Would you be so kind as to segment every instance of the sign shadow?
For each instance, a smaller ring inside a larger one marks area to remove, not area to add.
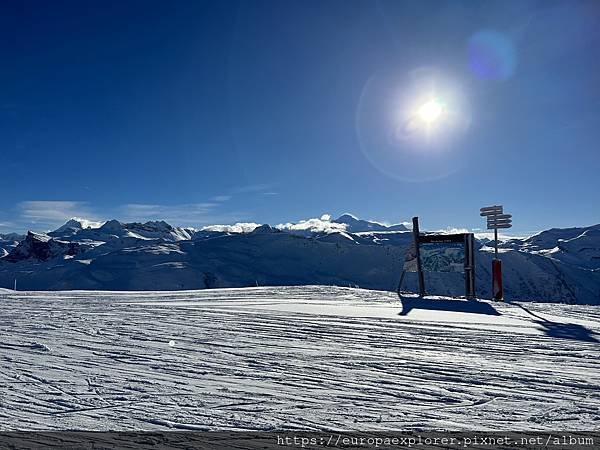
[[[423,297],[410,297],[400,296],[402,304],[402,310],[398,315],[407,315],[411,310],[416,309],[439,311],[445,311],[477,314],[492,315],[497,316],[501,315],[491,304],[473,300],[453,299],[430,299]]]
[[[510,304],[520,308],[531,316],[537,320],[532,321],[541,326],[544,332],[547,336],[555,338],[576,340],[586,342],[598,343],[600,342],[594,335],[598,334],[581,325],[570,323],[561,323],[550,321],[543,317],[531,311],[520,304],[510,302]]]

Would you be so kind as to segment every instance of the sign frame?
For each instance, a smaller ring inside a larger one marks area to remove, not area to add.
[[[473,233],[441,234],[421,234],[419,228],[418,217],[412,217],[413,227],[412,231],[413,239],[414,252],[416,260],[419,292],[419,297],[425,297],[426,293],[424,272],[421,259],[420,244],[435,243],[463,243],[464,253],[463,270],[465,281],[465,297],[470,300],[476,298],[475,287],[475,242]],[[397,294],[401,297],[401,290],[406,270],[403,268],[397,290]]]

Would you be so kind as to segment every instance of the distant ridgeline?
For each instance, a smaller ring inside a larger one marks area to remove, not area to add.
[[[86,228],[78,220],[71,220],[55,231],[45,234],[29,233],[25,236],[14,234],[0,234],[0,287],[13,288],[15,279],[19,290],[97,289],[108,290],[166,290],[273,285],[296,285],[317,284],[347,286],[395,291],[412,237],[403,224],[388,226],[345,215],[335,220],[321,219],[277,226],[247,224],[207,227],[201,230],[174,227],[165,222],[123,223],[113,220],[97,228]],[[500,243],[500,256],[503,261],[505,298],[509,299],[575,303],[600,304],[600,225],[587,227],[549,230],[525,239],[512,239]],[[493,252],[485,240],[477,240],[476,279],[477,294],[482,297],[490,297],[490,269]],[[427,274],[427,292],[442,295],[455,295],[464,292],[464,282],[456,273]],[[408,287],[416,291],[416,279],[407,279]]]

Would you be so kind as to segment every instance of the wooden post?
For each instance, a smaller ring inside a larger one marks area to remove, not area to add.
[[[419,296],[423,297],[426,295],[424,277],[421,263],[419,242],[420,232],[419,228],[418,217],[413,217],[412,220],[413,226],[412,230],[415,247],[415,250],[417,262],[417,267],[419,290]]]
[[[464,270],[465,274],[465,290],[467,299],[472,299],[476,297],[475,290],[475,269],[474,246],[474,237],[473,233],[465,234],[465,243],[464,247],[465,251]]]

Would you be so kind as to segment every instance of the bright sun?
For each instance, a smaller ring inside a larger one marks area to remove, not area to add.
[[[427,101],[421,105],[418,109],[417,113],[419,118],[424,122],[429,125],[435,123],[441,116],[443,112],[443,104],[439,100],[434,98]]]

